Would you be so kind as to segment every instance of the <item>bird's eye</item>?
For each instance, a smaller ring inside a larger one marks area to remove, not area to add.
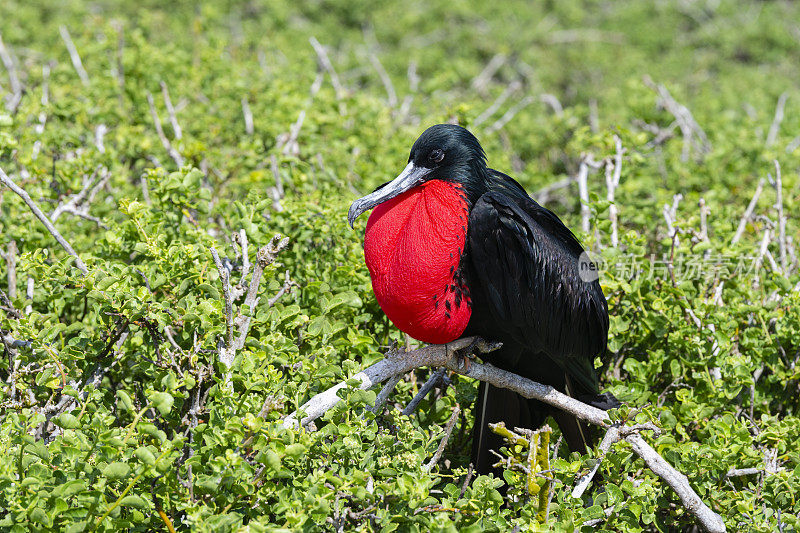
[[[435,149],[429,154],[429,159],[435,163],[439,163],[443,160],[445,155],[442,149]]]

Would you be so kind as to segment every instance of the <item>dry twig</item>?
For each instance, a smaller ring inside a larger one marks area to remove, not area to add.
[[[445,367],[453,371],[515,392],[525,397],[539,400],[554,406],[590,423],[606,428],[613,427],[609,424],[605,411],[583,403],[552,388],[487,364],[472,362],[468,369],[454,352],[473,345],[481,354],[497,349],[499,345],[472,338],[463,338],[446,345],[429,345],[407,353],[400,357],[385,358],[353,376],[348,382],[359,381],[358,389],[366,390],[392,377],[423,366]],[[638,431],[654,428],[649,425],[629,427],[621,426],[619,430],[633,449],[645,462],[651,470],[668,483],[681,499],[686,509],[693,514],[707,531],[720,532],[727,530],[721,517],[705,505],[690,485],[686,476],[676,470],[643,440]],[[342,382],[315,396],[284,419],[284,427],[291,428],[306,426],[339,403],[342,399],[336,393],[348,384]]]
[[[431,471],[436,464],[437,464],[441,457],[454,428],[460,413],[460,407],[457,403],[444,429],[444,434],[436,451],[431,459],[423,468],[427,471]]]
[[[88,274],[88,269],[72,247],[63,237],[48,218],[35,203],[24,189],[20,187],[0,168],[0,181],[22,198],[37,218],[44,224],[46,228],[68,254],[75,258],[75,264],[84,274]]]
[[[89,86],[89,81],[88,75],[83,65],[80,56],[76,48],[66,27],[62,25],[59,29],[60,34],[67,48],[73,65],[80,79],[84,86]]]

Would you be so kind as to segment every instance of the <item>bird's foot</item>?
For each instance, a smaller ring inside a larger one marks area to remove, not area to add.
[[[475,360],[476,358],[474,354],[475,349],[483,340],[479,337],[475,337],[469,345],[463,348],[455,350],[454,354],[458,360],[459,366],[464,368],[467,373],[469,373],[471,366],[471,361]]]

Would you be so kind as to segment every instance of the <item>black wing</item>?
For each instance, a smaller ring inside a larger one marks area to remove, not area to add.
[[[608,329],[608,315],[607,304],[598,281],[583,281],[578,267],[583,249],[573,234],[553,213],[539,205],[520,189],[506,187],[504,191],[487,192],[478,200],[471,211],[469,226],[469,244],[474,276],[472,291],[480,290],[494,327],[536,353],[545,353],[572,378],[586,393],[597,392],[598,386],[593,364],[594,357],[605,352]]]

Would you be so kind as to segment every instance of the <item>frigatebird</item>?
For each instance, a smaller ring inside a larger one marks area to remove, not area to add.
[[[427,128],[412,146],[407,165],[398,177],[352,203],[347,217],[352,227],[357,217],[372,208],[363,239],[365,256],[377,302],[394,325],[413,338],[428,343],[444,344],[469,335],[503,343],[500,349],[483,357],[493,365],[556,388],[587,403],[606,409],[619,405],[613,395],[600,393],[593,358],[605,354],[609,321],[607,303],[596,276],[585,274],[596,271],[576,237],[556,215],[533,200],[516,180],[487,166],[484,150],[474,135],[458,125],[440,124]],[[481,383],[475,414],[472,461],[479,474],[493,471],[489,449],[499,450],[503,442],[487,428],[487,423],[505,422],[507,427],[537,428],[552,414],[571,450],[584,452],[591,441],[587,428],[572,415],[504,389]]]

